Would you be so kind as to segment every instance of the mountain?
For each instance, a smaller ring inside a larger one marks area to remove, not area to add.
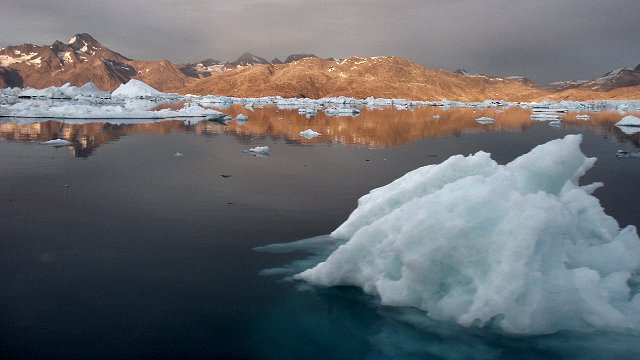
[[[543,86],[544,88],[549,90],[552,91],[561,91],[575,88],[588,82],[587,80],[569,80],[567,81],[559,81],[550,83]]]
[[[67,42],[56,41],[50,46],[24,44],[0,49],[0,87],[28,87],[41,88],[69,83],[78,86],[91,81],[101,89],[111,91],[131,79],[140,80],[161,91],[200,94],[210,94],[249,97],[265,96],[302,97],[318,98],[332,96],[403,98],[415,100],[442,100],[479,101],[490,99],[521,101],[540,100],[546,98],[559,100],[622,99],[640,99],[640,66],[615,70],[593,80],[558,82],[539,88],[527,78],[519,76],[502,77],[469,73],[462,69],[455,72],[427,68],[402,58],[381,56],[368,58],[352,57],[345,59],[322,59],[313,54],[300,53],[288,56],[284,62],[274,58],[272,62],[247,52],[229,63],[210,58],[191,64],[175,64],[167,60],[140,60],[132,59],[110,49],[85,32],[74,36]]]
[[[56,41],[50,46],[41,46],[30,44],[26,44],[0,49],[0,86],[13,86],[42,88],[50,86],[59,86],[68,82],[79,87],[87,82],[92,82],[102,89],[112,91],[121,84],[131,79],[139,79],[156,88],[165,92],[178,90],[194,80],[180,71],[180,67],[166,60],[154,61],[133,60],[111,50],[88,34],[82,33],[74,36],[66,43]]]
[[[306,58],[313,57],[311,58],[316,58],[318,57],[314,54],[308,54],[303,53],[299,54],[293,54],[288,56],[284,62],[286,64]]]
[[[611,71],[600,77],[590,80],[562,81],[551,83],[546,85],[546,88],[558,91],[574,89],[585,91],[605,92],[614,90],[619,88],[639,86],[640,84],[640,64],[634,68],[623,68]]]
[[[624,68],[611,71],[600,77],[590,80],[559,81],[548,84],[542,87],[552,92],[549,96],[549,99],[558,100],[570,99],[579,101],[597,99],[640,99],[640,64],[634,68]]]
[[[629,68],[625,68],[619,69],[609,72],[603,76],[579,85],[580,88],[598,91],[607,91],[623,87],[635,86],[640,85],[640,64],[635,69]]]
[[[308,57],[318,57],[313,54],[293,54],[288,56],[284,62],[277,58],[275,58],[271,61],[266,60],[265,58],[259,57],[248,52],[246,52],[233,61],[225,63],[211,58],[206,59],[196,63],[191,63],[185,64],[180,68],[181,72],[190,77],[195,78],[206,78],[220,72],[231,70],[241,67],[260,65],[275,65],[289,63]]]
[[[528,78],[523,76],[512,76],[502,77],[483,74],[482,73],[478,74],[469,73],[464,69],[457,69],[454,73],[466,76],[466,77],[485,78],[489,80],[496,80],[501,81],[506,80],[519,82],[526,85],[531,86],[535,86],[534,82]]]
[[[284,65],[264,65],[245,67],[219,73],[214,76],[196,81],[185,88],[183,92],[195,94],[212,94],[245,97],[256,97],[278,95],[285,97],[301,97],[318,98],[332,96],[350,96],[358,98],[365,98],[371,96],[385,98],[404,98],[416,100],[442,100],[481,101],[487,99],[523,100],[545,96],[547,93],[519,80],[481,76],[471,77],[442,70],[425,68],[413,62],[401,58],[380,56],[368,58],[352,57],[339,61],[333,61],[310,57]]]
[[[197,63],[192,63],[186,64],[181,67],[181,72],[190,77],[197,78],[201,78],[208,77],[218,72],[225,71],[225,67],[223,62],[217,60],[212,58],[208,58]]]
[[[238,67],[254,65],[265,65],[272,64],[268,60],[254,55],[248,52],[242,54],[239,58],[234,61],[224,64],[228,67]]]

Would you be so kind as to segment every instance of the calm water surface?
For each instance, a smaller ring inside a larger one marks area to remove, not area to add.
[[[288,263],[298,256],[257,253],[253,247],[328,234],[347,218],[360,196],[420,166],[443,162],[448,156],[485,150],[503,164],[547,141],[575,133],[584,133],[583,152],[600,160],[582,182],[603,181],[606,185],[595,193],[605,209],[623,225],[640,225],[640,159],[616,159],[616,150],[640,151],[640,135],[626,135],[612,125],[623,116],[617,113],[594,113],[589,121],[577,120],[570,114],[560,128],[529,120],[529,113],[521,109],[487,110],[422,108],[411,111],[365,110],[359,117],[303,117],[295,111],[233,107],[224,111],[234,116],[242,111],[250,117],[246,124],[185,123],[177,120],[146,124],[74,124],[52,121],[25,124],[6,118],[0,124],[0,358],[19,359],[342,359],[587,358],[585,351],[603,358],[634,358],[640,350],[638,336],[598,333],[598,342],[583,334],[558,334],[540,337],[507,337],[484,330],[465,330],[454,325],[412,321],[411,309],[388,309],[352,288],[300,290],[298,284],[258,275],[261,270]],[[59,137],[74,140],[72,147],[50,148],[37,142]],[[270,156],[258,157],[246,152],[250,147],[269,145]],[[323,136],[308,140],[297,135],[309,127]],[[497,123],[483,126],[473,120],[482,115],[494,117]]]

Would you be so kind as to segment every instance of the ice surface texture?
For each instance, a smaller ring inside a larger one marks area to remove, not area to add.
[[[595,158],[588,158],[580,151],[581,135],[570,135],[537,147],[506,165],[498,165],[485,151],[468,156],[454,156],[440,164],[420,168],[360,198],[356,211],[330,236],[347,241],[322,262],[294,277],[314,284],[326,286],[349,285],[361,287],[366,293],[378,296],[384,305],[415,307],[424,310],[432,319],[454,321],[464,326],[492,326],[509,333],[526,334],[541,334],[567,330],[587,330],[640,331],[640,297],[638,293],[638,270],[640,266],[640,239],[633,225],[620,230],[617,220],[605,214],[598,200],[590,193],[603,184],[578,187],[578,180],[595,162]]]

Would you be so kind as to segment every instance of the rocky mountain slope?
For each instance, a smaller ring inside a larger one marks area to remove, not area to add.
[[[211,58],[193,64],[174,64],[167,60],[148,61],[131,59],[106,47],[88,34],[84,33],[73,36],[67,43],[57,41],[48,47],[26,44],[0,49],[0,87],[31,87],[40,88],[67,83],[78,86],[91,81],[101,89],[111,91],[131,79],[140,80],[163,92],[172,92],[250,97],[271,96],[319,98],[329,96],[404,98],[414,100],[441,100],[480,101],[488,99],[519,101],[532,101],[546,98],[582,100],[597,99],[640,99],[640,67],[615,70],[591,81],[558,82],[541,89],[525,77],[500,77],[481,74],[470,74],[463,70],[454,72],[427,68],[402,58],[381,56],[368,58],[352,57],[344,60],[322,59],[312,54],[292,54],[283,61],[276,59],[270,61],[247,52],[232,62],[224,62]]]
[[[363,98],[370,96],[386,98],[405,98],[415,100],[440,100],[444,98],[453,100],[476,101],[496,99],[521,100],[543,96],[544,92],[518,79],[511,79],[492,77],[472,77],[437,69],[428,69],[405,59],[381,56],[368,58],[353,57],[339,61],[333,61],[310,57],[284,65],[266,65],[247,67],[219,73],[214,76],[194,82],[185,88],[184,92],[195,94],[213,94],[248,97],[279,95],[286,97],[302,97],[317,98],[342,95]]]
[[[102,89],[111,91],[131,79],[139,79],[162,91],[175,91],[186,86],[193,79],[181,72],[180,67],[166,60],[154,61],[133,60],[111,50],[104,46],[88,34],[84,33],[73,36],[66,44],[56,40],[51,46],[40,46],[29,44],[8,47],[0,50],[0,86],[13,86],[42,88],[50,86],[58,86],[68,82],[74,85],[79,86],[87,82],[92,82]]]
[[[547,85],[548,89],[559,91],[573,89],[577,89],[583,91],[592,91],[605,92],[625,87],[629,87],[640,86],[640,64],[634,68],[623,68],[614,70],[592,80],[587,80],[565,81],[555,82]]]

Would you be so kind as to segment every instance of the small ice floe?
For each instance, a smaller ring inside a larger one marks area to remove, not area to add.
[[[585,114],[581,114],[583,115],[577,115],[576,118],[578,120],[589,120],[590,118],[590,116]]]
[[[561,120],[562,116],[557,114],[539,113],[535,114],[532,114],[531,117],[532,120],[543,121],[548,121]]]
[[[549,125],[552,126],[560,126],[562,125],[562,121],[560,120],[556,120],[549,122]]]
[[[41,142],[40,144],[46,145],[54,147],[67,146],[72,144],[72,142],[62,139],[61,139],[57,138],[59,139],[48,140],[50,141]]]
[[[322,134],[311,129],[307,129],[307,130],[300,132],[299,135],[308,139],[313,139],[311,138],[317,137],[321,135]]]
[[[300,108],[298,111],[299,114],[309,116],[313,116],[317,114],[317,110],[314,108]]]
[[[353,116],[358,115],[360,114],[360,110],[353,108],[331,107],[324,110],[325,114],[331,116]]]
[[[248,119],[248,117],[247,116],[243,114],[238,114],[240,115],[237,115],[235,120],[237,124],[242,125],[247,123]]]
[[[205,117],[205,120],[213,122],[219,124],[219,125],[228,126],[228,124],[231,120],[231,118],[227,115],[220,113],[221,114],[216,114],[210,115]]]
[[[440,117],[440,115],[435,115],[433,116],[432,117],[432,118],[437,119],[441,118]]]
[[[532,112],[537,113],[567,113],[568,109],[564,107],[560,107],[555,105],[543,104],[537,104],[532,106]]]
[[[267,146],[260,146],[249,149],[250,154],[251,153],[257,154],[268,155],[269,153],[269,147]]]
[[[477,122],[481,124],[490,124],[495,122],[495,119],[488,117],[482,116],[484,117],[477,118],[476,121]]]
[[[183,154],[179,152],[177,152],[173,155],[176,157],[180,157],[184,155]]]
[[[640,127],[640,118],[630,115],[623,117],[619,122],[618,122],[614,125],[619,126],[631,126]]]
[[[623,150],[618,150],[616,154],[616,157],[621,158],[640,158],[640,152],[630,152]]]

